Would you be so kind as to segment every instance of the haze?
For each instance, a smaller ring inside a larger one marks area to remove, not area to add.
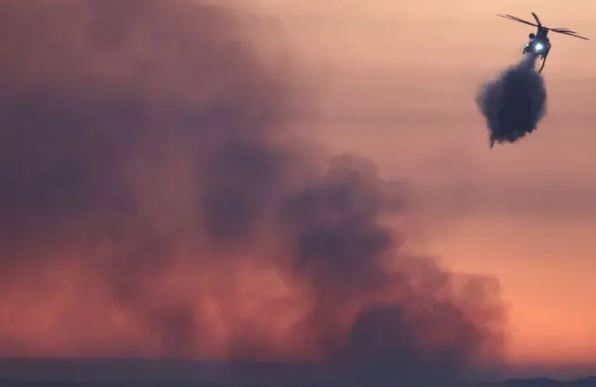
[[[537,131],[518,142],[489,149],[488,131],[474,101],[480,85],[519,60],[530,29],[494,16],[504,12],[526,17],[535,10],[547,25],[572,28],[595,39],[594,2],[518,1],[292,1],[256,0],[249,2],[130,0],[126,2],[90,0],[31,3],[10,0],[0,3],[1,92],[0,193],[0,269],[0,356],[51,357],[167,357],[220,361],[304,361],[336,366],[352,377],[387,385],[397,381],[425,384],[463,380],[483,367],[508,363],[529,370],[529,365],[590,366],[596,357],[595,215],[594,108],[596,50],[593,43],[555,35],[544,75],[548,92],[547,114]]]
[[[474,100],[478,86],[518,59],[531,28],[494,17],[497,12],[530,18],[530,11],[536,11],[547,26],[569,27],[589,37],[596,37],[595,17],[596,5],[591,1],[421,1],[329,1],[325,2],[260,0],[262,7],[277,15],[298,48],[300,61],[321,79],[321,107],[303,125],[336,150],[355,150],[376,160],[386,175],[406,176],[424,197],[420,204],[425,211],[423,226],[426,238],[417,241],[417,245],[440,255],[450,268],[494,275],[500,279],[504,296],[509,305],[510,342],[509,357],[514,363],[592,363],[596,355],[596,287],[592,278],[596,268],[595,254],[596,172],[593,149],[596,142],[594,99],[596,91],[596,50],[593,42],[552,35],[553,48],[544,73],[549,94],[547,115],[537,131],[514,146],[498,146],[489,151],[487,135],[481,115],[476,110]]]

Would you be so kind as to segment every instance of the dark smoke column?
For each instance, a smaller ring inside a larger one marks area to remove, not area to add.
[[[303,97],[286,82],[292,75],[274,60],[274,48],[260,41],[263,20],[249,12],[196,0],[59,0],[40,2],[0,1],[0,48],[10,52],[0,63],[0,357],[143,357],[216,360],[231,366],[237,361],[311,361],[333,368],[364,386],[427,386],[468,377],[478,366],[499,364],[503,351],[503,311],[497,284],[490,279],[458,275],[439,266],[432,258],[409,253],[401,246],[405,236],[386,224],[402,214],[408,198],[401,182],[383,179],[372,161],[348,155],[332,158],[298,138],[293,120]]]
[[[528,53],[519,64],[508,69],[498,78],[484,85],[481,89],[477,99],[477,103],[481,111],[485,116],[490,133],[490,146],[492,147],[495,142],[502,143],[506,142],[513,143],[537,128],[538,123],[545,113],[546,107],[546,90],[542,76],[535,71],[536,56]]]

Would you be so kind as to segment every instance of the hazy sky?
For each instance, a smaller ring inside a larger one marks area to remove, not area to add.
[[[596,110],[591,106],[596,96],[596,47],[593,42],[552,35],[553,47],[544,73],[548,94],[548,111],[537,132],[515,144],[488,148],[488,134],[474,101],[479,86],[518,60],[531,28],[495,17],[498,12],[531,18],[530,11],[536,11],[547,26],[568,27],[596,39],[596,3],[589,0],[492,1],[462,0],[407,1],[381,0],[367,2],[352,0],[317,1],[257,0],[261,10],[278,20],[293,47],[289,54],[309,79],[296,85],[319,99],[302,124],[304,132],[313,133],[332,151],[356,151],[375,160],[385,175],[403,177],[418,194],[415,205],[421,209],[412,220],[421,231],[411,244],[418,249],[437,254],[446,265],[457,270],[490,274],[499,278],[508,307],[511,337],[510,358],[516,362],[592,362],[596,355],[596,284],[593,280],[596,269],[596,168],[594,157]]]
[[[503,12],[528,17],[535,10],[550,27],[569,27],[596,39],[596,4],[592,1],[423,1],[289,0],[213,1],[218,7],[205,7],[207,0],[106,2],[102,0],[37,2],[0,1],[0,84],[0,138],[0,245],[0,356],[147,357],[338,362],[351,374],[417,379],[420,369],[431,379],[464,375],[469,368],[501,361],[503,313],[492,277],[498,279],[507,308],[510,343],[506,357],[514,364],[594,363],[596,356],[596,239],[596,170],[594,165],[595,121],[595,43],[556,35],[545,71],[549,110],[537,131],[515,144],[489,148],[488,131],[474,101],[480,86],[520,59],[530,28],[494,16]],[[356,153],[359,157],[329,157],[341,152]],[[444,268],[437,267],[429,256],[438,257]]]

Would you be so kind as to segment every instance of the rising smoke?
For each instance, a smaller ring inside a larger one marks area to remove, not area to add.
[[[502,143],[507,142],[512,143],[535,130],[546,109],[546,92],[543,77],[535,71],[536,54],[527,53],[519,64],[508,69],[495,80],[482,87],[477,99],[478,106],[486,119],[490,134],[490,145],[493,146],[495,142]]]
[[[440,268],[431,258],[406,254],[401,247],[401,237],[383,223],[388,216],[399,216],[408,200],[400,183],[380,179],[372,162],[348,155],[333,158],[324,166],[315,160],[325,158],[289,131],[294,95],[284,81],[292,75],[271,64],[273,53],[259,45],[261,23],[254,15],[197,1],[126,0],[60,0],[45,3],[8,0],[0,3],[0,215],[0,356],[145,356],[229,360],[317,361],[372,382],[429,382],[462,376],[473,366],[500,361],[503,341],[501,304],[495,282],[484,278],[456,276]]]

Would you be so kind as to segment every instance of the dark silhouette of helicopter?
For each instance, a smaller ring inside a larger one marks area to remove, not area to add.
[[[549,52],[551,48],[551,44],[548,35],[550,31],[586,40],[590,40],[587,38],[579,35],[574,31],[567,28],[551,28],[543,26],[536,13],[532,12],[532,15],[536,21],[537,25],[531,22],[508,14],[502,15],[496,15],[505,18],[532,26],[537,27],[537,33],[529,33],[530,40],[528,44],[523,50],[523,54],[529,53],[542,58],[542,63],[538,71],[539,73],[543,70]]]

